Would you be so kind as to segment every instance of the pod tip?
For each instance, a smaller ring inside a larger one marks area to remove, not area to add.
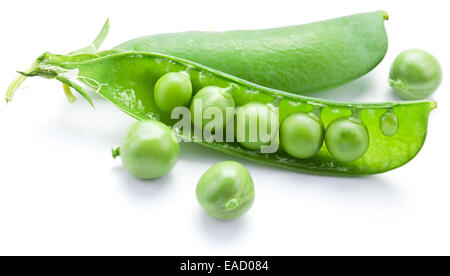
[[[389,15],[387,11],[383,11],[383,17],[385,20],[389,20]]]
[[[437,109],[438,107],[438,105],[436,101],[432,101],[432,107],[433,109]]]

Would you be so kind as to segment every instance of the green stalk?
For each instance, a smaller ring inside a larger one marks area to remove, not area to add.
[[[97,53],[99,50],[99,48],[105,39],[110,29],[109,17],[104,24],[101,30],[97,36],[91,44],[86,47],[80,49],[72,52],[68,55],[73,55],[89,53]],[[7,103],[12,101],[13,97],[15,93],[22,83],[26,80],[27,76],[35,71],[38,67],[40,60],[38,59],[28,68],[24,71],[17,72],[22,74],[16,78],[10,85],[5,94],[5,99]],[[71,91],[69,86],[64,83],[63,88],[65,94],[69,102],[72,103],[76,101],[76,98]],[[93,105],[88,95],[80,88],[75,90],[79,92],[88,100],[91,105]],[[59,81],[68,82],[68,80],[59,79],[61,80]]]
[[[6,92],[5,97],[6,102],[9,103],[12,99],[15,93],[20,86],[26,79],[27,78],[25,75],[21,74],[11,83]],[[34,70],[35,70],[38,65],[38,61],[34,61],[32,65],[25,70],[25,73],[30,73]]]
[[[107,18],[107,19],[98,35],[97,36],[91,44],[85,47],[75,51],[72,52],[68,55],[75,55],[85,53],[94,53],[98,52],[101,45],[104,41],[105,40],[110,28],[109,18]],[[63,89],[66,96],[69,102],[71,103],[75,102],[77,98],[73,95],[71,91],[69,86],[65,84],[63,84]]]

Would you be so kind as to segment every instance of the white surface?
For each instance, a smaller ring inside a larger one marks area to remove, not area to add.
[[[448,178],[450,98],[447,72],[450,64],[448,28],[449,24],[448,1],[355,1],[118,1],[111,4],[107,1],[75,1],[63,5],[61,1],[5,1],[1,3],[0,86],[3,92],[15,76],[15,70],[23,69],[44,51],[63,53],[85,46],[94,37],[106,18],[110,15],[112,27],[104,48],[108,48],[128,39],[153,33],[194,30],[221,30],[271,27],[304,23],[361,12],[383,9],[388,11],[391,18],[386,24],[390,40],[389,52],[380,66],[367,76],[334,91],[322,92],[315,95],[333,99],[363,101],[381,101],[395,99],[386,82],[390,64],[400,51],[414,47],[426,49],[438,57],[445,71],[443,84],[434,97],[440,106],[430,117],[429,134],[425,146],[417,157],[404,167],[382,175],[358,178],[342,178],[308,175],[270,168],[243,161],[253,175],[256,186],[256,201],[249,213],[236,221],[224,222],[209,218],[199,207],[195,198],[195,185],[201,174],[214,163],[233,158],[193,144],[182,145],[181,159],[171,174],[156,181],[144,182],[131,177],[121,168],[120,161],[111,159],[110,149],[120,143],[121,136],[133,120],[99,98],[94,98],[98,109],[92,110],[83,99],[72,105],[67,103],[58,82],[41,79],[28,79],[11,104],[0,103],[0,254],[131,254],[170,255],[191,254],[220,255],[399,254],[450,254],[450,182]]]

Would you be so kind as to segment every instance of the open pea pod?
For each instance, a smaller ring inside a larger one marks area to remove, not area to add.
[[[329,101],[300,96],[264,87],[189,61],[156,53],[116,52],[107,51],[93,54],[65,55],[44,54],[26,71],[21,73],[26,76],[39,76],[47,78],[54,78],[72,87],[92,103],[88,94],[85,90],[85,86],[93,89],[123,111],[137,119],[155,119],[173,127],[178,120],[171,119],[171,114],[160,110],[154,102],[154,85],[161,77],[169,72],[184,72],[189,75],[194,93],[205,87],[214,86],[225,88],[232,86],[232,96],[237,107],[256,102],[267,106],[278,107],[280,123],[288,116],[296,113],[313,114],[327,132],[332,131],[327,127],[334,122],[341,120],[357,121],[365,129],[368,140],[367,148],[357,160],[345,161],[333,155],[324,142],[314,156],[302,159],[291,156],[281,147],[275,153],[263,153],[258,150],[251,150],[236,142],[199,141],[193,132],[186,132],[179,128],[173,128],[182,138],[194,141],[216,150],[265,164],[308,173],[339,175],[361,175],[382,173],[399,167],[407,163],[419,152],[425,142],[429,112],[437,106],[434,101],[370,103],[350,103]],[[7,94],[7,100],[11,98],[18,85],[12,85]]]

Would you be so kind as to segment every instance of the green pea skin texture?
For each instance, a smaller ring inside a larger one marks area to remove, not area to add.
[[[348,118],[341,118],[332,122],[327,128],[325,138],[326,145],[328,150],[335,159],[342,162],[351,162],[357,160],[362,157],[367,150],[369,145],[369,135],[367,129],[363,124]]]
[[[239,163],[232,161],[225,161],[215,165],[206,171],[201,177],[196,188],[196,196],[198,201],[201,206],[207,213],[216,218],[226,220],[235,219],[243,215],[250,209],[253,204],[255,196],[253,180],[247,169]]]
[[[154,89],[154,97],[157,107],[163,111],[167,112],[171,112],[174,108],[182,106],[187,106],[191,100],[192,94],[192,85],[188,74],[181,72],[171,72],[162,76],[156,83]]]
[[[402,98],[406,100],[419,100],[427,98],[437,90],[442,80],[442,70],[438,61],[434,56],[427,52],[419,49],[411,49],[403,52],[395,59],[391,67],[389,82],[397,94]]]
[[[203,88],[196,93],[191,104],[190,109],[191,115],[191,119],[195,127],[202,129],[209,123],[215,119],[214,115],[207,119],[205,117],[207,110],[211,108],[216,108],[221,112],[222,116],[222,121],[219,128],[223,129],[233,118],[234,114],[235,102],[228,88],[222,88],[215,86],[210,86]],[[195,104],[199,101],[201,102],[201,109],[195,108]],[[234,110],[230,112],[227,112],[227,108]],[[202,120],[195,120],[201,116]]]
[[[307,115],[303,113],[295,113],[290,115],[285,119],[283,121],[280,128],[280,140],[282,148],[290,155],[297,158],[310,158],[317,154],[323,143],[324,132],[321,123]]]
[[[170,128],[160,122],[151,120],[143,120],[135,123],[130,127],[123,138],[120,149],[120,154],[123,166],[130,174],[142,179],[154,179],[165,175],[174,167],[178,160],[179,156],[179,145],[175,137]]]
[[[278,117],[276,113],[271,110],[264,104],[257,102],[250,102],[239,108],[236,113],[235,129],[235,134],[239,143],[246,148],[253,150],[259,150],[262,146],[270,144],[272,139],[277,139],[276,137],[278,133]],[[265,135],[266,133],[267,137],[263,137],[260,135]],[[274,132],[276,135],[272,135]],[[268,138],[270,139],[263,139]]]

